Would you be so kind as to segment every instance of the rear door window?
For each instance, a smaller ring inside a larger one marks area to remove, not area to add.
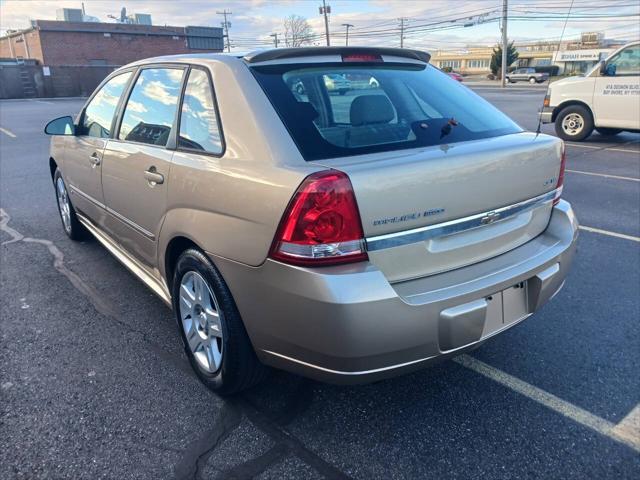
[[[389,64],[351,65],[339,64],[287,64],[252,67],[252,71],[306,159],[311,160],[451,143],[492,137],[522,131],[519,127],[507,117],[470,90],[431,66],[411,64]]]
[[[125,108],[118,138],[122,140],[161,146],[166,146],[174,120],[179,99],[184,70],[177,68],[147,68],[140,72]]]
[[[184,95],[183,104],[181,110],[178,148],[202,151],[214,154],[220,154],[223,150],[221,135],[214,103],[214,97],[209,77],[204,70],[194,68],[190,71]]]

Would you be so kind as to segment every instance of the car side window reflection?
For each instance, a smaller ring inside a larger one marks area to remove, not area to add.
[[[161,146],[166,146],[174,119],[180,94],[183,73],[183,69],[169,68],[149,68],[141,71],[125,107],[118,138],[122,140]]]
[[[185,91],[181,113],[178,143],[179,148],[199,150],[219,155],[223,150],[220,131],[216,114],[213,94],[208,75],[201,69],[191,69]]]
[[[91,100],[85,110],[83,117],[80,134],[93,137],[106,138],[110,137],[110,131],[113,118],[120,98],[131,76],[132,72],[127,72],[116,76],[107,82]]]
[[[640,46],[632,46],[623,50],[613,59],[607,63],[614,66],[615,66],[615,75],[640,75]]]

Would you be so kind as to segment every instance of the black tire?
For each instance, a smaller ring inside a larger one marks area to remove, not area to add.
[[[196,249],[188,249],[180,255],[175,266],[172,284],[172,302],[178,328],[182,339],[186,354],[197,376],[207,387],[216,393],[223,395],[231,395],[247,389],[263,380],[268,375],[269,369],[259,362],[249,338],[240,315],[230,291],[221,275],[206,255]],[[189,272],[196,272],[204,279],[214,296],[219,310],[222,333],[222,356],[220,368],[215,373],[209,373],[199,365],[188,344],[180,316],[179,300],[181,280]]]
[[[618,134],[622,132],[622,129],[610,128],[600,127],[596,127],[595,129],[600,135],[607,136],[613,136]]]
[[[66,187],[66,184],[59,169],[55,170],[53,178],[54,191],[56,195],[56,203],[64,231],[71,240],[78,241],[85,240],[91,236],[84,226],[78,220],[75,209],[68,194]],[[61,182],[66,193],[69,210],[69,222],[65,223],[62,210],[61,201],[59,197],[58,186],[59,182]]]
[[[529,83],[533,85],[534,84],[538,83],[538,82],[535,77],[531,77],[530,79],[529,77]]]
[[[555,122],[555,131],[558,137],[566,141],[581,141],[590,136],[593,131],[594,127],[593,117],[589,109],[580,105],[571,105],[562,109],[557,116]],[[582,120],[582,129],[573,134],[564,130],[563,125],[565,118],[573,114],[579,116]]]

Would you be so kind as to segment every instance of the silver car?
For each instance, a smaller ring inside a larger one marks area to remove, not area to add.
[[[557,138],[526,132],[491,105],[432,66],[427,53],[405,49],[344,47],[267,50],[243,56],[204,54],[147,59],[118,69],[101,84],[76,118],[62,117],[47,124],[46,132],[53,135],[49,163],[64,231],[75,241],[91,234],[172,308],[190,363],[204,383],[218,393],[235,393],[261,380],[270,366],[335,383],[369,382],[425,367],[437,359],[460,354],[529,317],[560,290],[571,265],[579,226],[569,204],[560,198],[564,175],[564,145]],[[379,88],[354,90],[352,95],[330,95],[325,78],[373,78]]]

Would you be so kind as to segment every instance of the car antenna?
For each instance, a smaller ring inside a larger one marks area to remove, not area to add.
[[[556,51],[554,55],[557,60],[558,55],[562,42],[569,17],[575,0],[571,0],[565,20],[558,45]],[[540,114],[538,116],[538,122],[536,132],[535,140],[541,132],[542,119]],[[547,82],[547,88],[545,94],[545,99],[549,92],[549,88],[551,81],[551,75],[549,75]],[[541,108],[539,113],[541,113],[544,107],[544,99],[543,104]],[[553,56],[552,59],[553,62]]]

